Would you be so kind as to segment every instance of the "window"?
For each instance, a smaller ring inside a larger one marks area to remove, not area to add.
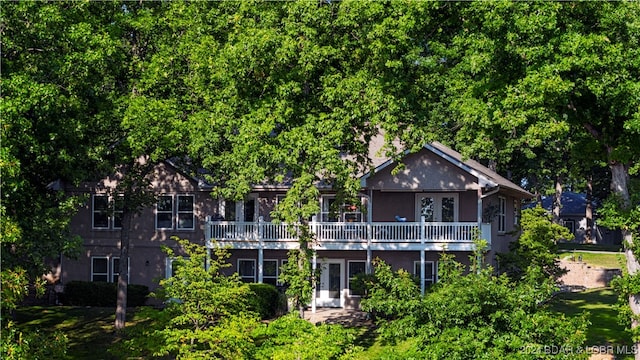
[[[118,195],[114,201],[113,222],[113,227],[114,229],[118,229],[122,228],[122,221],[124,206],[124,196],[122,195]]]
[[[571,234],[575,234],[575,220],[570,219],[567,219],[563,220],[563,225],[569,230]]]
[[[122,218],[124,206],[124,198],[121,194],[114,199],[112,210],[110,207],[110,197],[105,194],[93,194],[92,209],[92,225],[94,229],[120,229],[122,226]]]
[[[91,281],[98,282],[114,282],[114,283],[118,281],[120,260],[120,257],[99,256],[91,257]]]
[[[520,211],[520,201],[518,200],[514,200],[513,203],[514,224],[516,227],[519,223]]]
[[[277,285],[278,273],[279,269],[277,260],[263,260],[263,282],[268,284]]]
[[[243,282],[255,282],[256,274],[256,267],[255,265],[256,261],[251,259],[238,259],[238,273],[241,278]]]
[[[156,206],[156,229],[173,229],[173,197],[169,195],[159,196]]]
[[[357,275],[366,273],[366,265],[365,261],[348,261],[348,274],[350,295],[360,296],[364,295],[364,289],[362,286],[358,286],[355,281]]]
[[[341,206],[337,207],[335,203],[336,199],[333,195],[321,197],[321,205],[320,222],[362,222],[364,219],[361,208],[362,208],[362,199],[359,204],[342,204]]]
[[[169,278],[175,276],[176,274],[176,270],[185,263],[189,261],[189,257],[169,257],[171,258],[166,258],[165,271],[165,278]]]
[[[111,282],[117,283],[118,281],[119,274],[120,268],[120,261],[119,257],[112,257],[111,260],[111,267],[112,271]]]
[[[506,230],[506,199],[503,197],[498,197],[498,199],[499,205],[497,218],[498,222],[498,232],[503,234]]]
[[[431,261],[425,261],[425,279],[424,277],[425,287],[427,287],[436,282],[436,278],[437,270],[435,264],[435,262]],[[414,261],[414,276],[420,278],[420,261]]]
[[[178,229],[189,230],[194,230],[194,195],[178,195],[177,198],[178,206],[177,213],[178,225]]]
[[[108,257],[92,257],[91,268],[91,281],[98,282],[108,282],[109,278],[108,268],[109,266],[109,262]]]
[[[92,214],[93,228],[98,229],[109,229],[109,210],[108,212],[109,204],[109,200],[107,195],[93,195],[93,201],[92,208],[93,206]]]

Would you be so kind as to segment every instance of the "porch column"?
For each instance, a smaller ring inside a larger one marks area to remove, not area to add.
[[[370,220],[367,224],[366,232],[367,234],[367,239],[366,258],[365,273],[370,275],[373,271],[372,270],[372,252],[371,248],[372,228],[372,224]]]
[[[316,314],[316,290],[317,280],[315,276],[317,267],[317,255],[316,251],[313,252],[312,265],[312,299],[311,303],[312,309],[312,313]]]
[[[257,282],[259,283],[263,283],[263,264],[264,260],[263,249],[264,246],[263,241],[263,231],[262,226],[263,218],[261,215],[258,220],[258,228],[257,235],[259,243],[258,252],[257,276],[258,277]]]
[[[479,184],[478,186],[477,193],[477,215],[478,229],[481,229],[482,221],[482,195],[482,188]]]
[[[425,217],[423,214],[420,218],[420,239],[421,243],[420,258],[420,278],[421,282],[420,283],[421,295],[424,295],[425,291],[425,260],[426,256],[425,251]]]
[[[205,242],[206,250],[206,254],[205,269],[207,270],[209,269],[212,256],[212,249],[213,245],[211,241],[212,236],[211,225],[212,227],[211,220],[211,216],[206,216],[204,226]]]

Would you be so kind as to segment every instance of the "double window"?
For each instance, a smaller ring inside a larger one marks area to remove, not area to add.
[[[91,257],[91,281],[96,282],[117,282],[118,280],[120,265],[120,257],[99,256]]]
[[[194,212],[194,195],[162,195],[158,197],[158,201],[156,205],[156,229],[166,229],[189,230],[193,230],[195,225]]]
[[[123,196],[119,196],[111,197],[105,194],[94,194],[92,197],[92,227],[95,229],[120,229],[122,226],[123,202]]]
[[[320,222],[360,222],[365,221],[362,211],[364,201],[361,199],[359,204],[337,204],[335,196],[331,195],[321,197],[321,205]]]

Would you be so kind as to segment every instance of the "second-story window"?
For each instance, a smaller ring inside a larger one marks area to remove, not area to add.
[[[337,207],[335,196],[331,195],[321,197],[321,205],[320,222],[361,222],[365,220],[361,209],[362,205],[360,204],[343,204]]]
[[[194,229],[194,195],[178,195],[177,198],[178,209],[177,210],[177,218],[178,222],[177,229],[190,230]]]
[[[122,225],[123,204],[124,204],[122,195],[115,197],[110,197],[105,194],[94,194],[92,198],[92,227],[95,229],[120,229]],[[110,201],[114,201],[111,205]]]
[[[506,205],[506,199],[503,197],[498,197],[499,206],[497,218],[498,222],[498,232],[503,234],[506,230],[506,212],[507,214]]]
[[[109,229],[109,201],[107,195],[93,195],[93,203],[92,216],[93,228],[98,229]]]
[[[173,195],[162,195],[158,197],[158,201],[156,205],[156,229],[166,229],[189,230],[193,230],[195,226],[194,209],[194,195],[175,195],[175,199]]]
[[[156,207],[156,229],[173,229],[173,196],[169,195],[158,196],[158,201]]]

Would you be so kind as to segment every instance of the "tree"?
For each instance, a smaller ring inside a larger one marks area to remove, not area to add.
[[[444,31],[440,41],[430,45],[434,58],[442,59],[443,85],[437,83],[431,89],[442,89],[443,97],[439,98],[442,110],[426,123],[443,122],[453,114],[457,125],[455,137],[458,148],[465,155],[497,162],[499,168],[508,168],[514,154],[521,152],[529,159],[556,158],[555,153],[568,153],[572,148],[552,146],[567,136],[569,141],[590,137],[590,142],[598,145],[581,147],[576,151],[588,151],[592,158],[607,163],[611,174],[611,190],[621,201],[621,209],[631,209],[628,180],[630,169],[637,169],[640,147],[637,141],[640,113],[640,101],[637,95],[640,76],[640,63],[638,30],[640,6],[637,2],[593,3],[555,3],[473,2],[453,5],[458,13],[458,23]],[[624,230],[628,272],[635,274],[640,266],[633,253],[631,232]],[[629,301],[636,314],[640,314],[640,297],[634,294]],[[542,153],[535,149],[546,149]]]
[[[80,240],[68,231],[69,220],[84,199],[68,196],[62,191],[64,184],[75,183],[90,178],[101,165],[101,156],[106,146],[115,113],[115,104],[120,86],[118,77],[121,48],[119,41],[111,35],[118,30],[113,27],[109,16],[116,5],[109,3],[19,3],[6,3],[1,9],[2,55],[3,80],[1,86],[3,99],[0,105],[3,120],[0,159],[2,174],[2,204],[0,210],[2,225],[2,271],[16,275],[25,270],[23,284],[28,281],[38,284],[41,276],[49,271],[46,259],[57,259],[59,255],[73,256],[79,248]],[[15,297],[12,305],[21,298]]]
[[[531,272],[535,270],[540,277],[540,281],[551,281],[555,283],[566,270],[560,267],[557,258],[557,242],[561,240],[571,240],[573,236],[566,227],[552,222],[548,211],[538,206],[521,212],[519,235],[517,241],[510,244],[510,253],[498,254],[498,261],[501,272],[506,273],[513,281],[519,281],[527,276],[532,277]]]
[[[534,270],[518,281],[512,281],[505,275],[496,276],[490,267],[464,273],[465,267],[446,254],[440,263],[445,265],[439,269],[439,282],[431,286],[424,296],[420,295],[419,285],[402,269],[394,273],[389,266],[380,261],[376,264],[373,283],[368,297],[362,300],[361,308],[376,314],[379,333],[383,339],[391,343],[407,340],[408,348],[403,349],[402,357],[439,359],[444,358],[474,359],[489,358],[537,358],[545,356],[545,347],[576,349],[570,353],[559,355],[568,358],[581,358],[585,356],[578,351],[584,343],[587,324],[584,318],[568,319],[563,315],[547,310],[544,303],[551,295],[554,287],[549,279],[540,282],[540,275]]]

